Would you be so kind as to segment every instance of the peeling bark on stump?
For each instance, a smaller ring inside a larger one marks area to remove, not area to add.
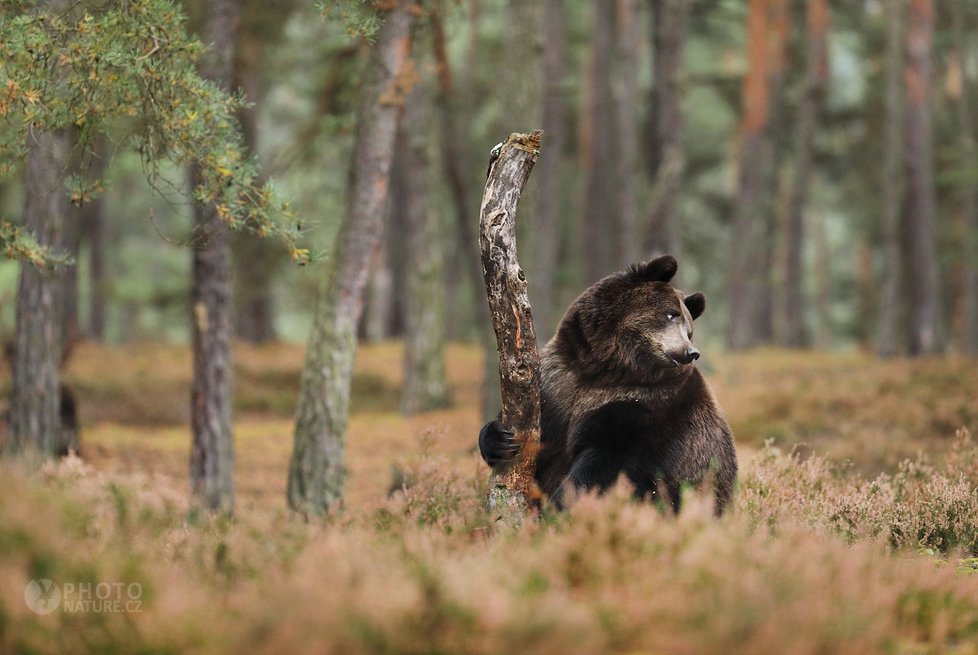
[[[496,160],[491,164],[480,211],[480,244],[490,315],[497,341],[502,397],[501,422],[514,432],[522,447],[512,466],[503,473],[494,473],[490,483],[488,509],[494,520],[513,527],[519,525],[535,493],[534,476],[540,441],[540,371],[536,337],[527,292],[527,283],[517,258],[515,217],[520,196],[538,155],[542,132],[538,130],[530,134],[512,134],[502,147]]]

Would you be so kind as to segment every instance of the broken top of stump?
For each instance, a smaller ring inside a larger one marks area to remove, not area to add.
[[[538,129],[528,133],[511,133],[507,140],[496,145],[490,152],[490,157],[489,166],[487,170],[487,179],[491,174],[492,168],[498,159],[504,148],[508,146],[531,153],[533,157],[532,161],[535,162],[539,152],[543,131]]]

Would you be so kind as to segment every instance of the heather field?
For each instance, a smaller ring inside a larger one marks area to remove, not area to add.
[[[626,490],[581,499],[570,514],[543,516],[513,534],[488,525],[482,508],[487,470],[474,450],[481,355],[469,346],[452,346],[448,360],[454,403],[449,409],[407,418],[397,413],[401,348],[392,343],[365,347],[358,357],[348,448],[348,493],[344,511],[323,522],[305,523],[285,511],[284,491],[302,350],[301,346],[239,347],[236,353],[236,514],[233,520],[214,519],[188,512],[188,351],[174,346],[78,347],[66,376],[78,397],[83,430],[83,456],[36,468],[25,462],[0,464],[0,651],[31,653],[710,653],[978,653],[978,482],[978,403],[977,362],[945,359],[881,362],[865,355],[759,351],[701,362],[734,427],[741,463],[740,483],[732,511],[718,521],[710,516],[708,500],[691,492],[679,519],[630,501]],[[32,580],[57,584],[57,606],[41,606]]]

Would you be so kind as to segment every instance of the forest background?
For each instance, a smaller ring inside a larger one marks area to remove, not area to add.
[[[494,652],[504,646],[570,652],[665,650],[913,652],[966,648],[978,631],[978,576],[967,576],[978,553],[978,456],[967,433],[978,429],[978,204],[974,139],[978,4],[964,0],[535,1],[467,0],[416,3],[208,1],[3,2],[0,182],[0,338],[15,343],[10,362],[39,346],[18,340],[43,331],[18,326],[21,278],[35,270],[65,286],[47,319],[59,325],[44,384],[76,399],[83,457],[36,468],[6,457],[2,473],[17,496],[3,505],[2,568],[16,594],[2,599],[0,642],[49,653],[108,644],[217,651],[229,647],[207,628],[272,651],[302,643],[341,652],[418,652],[434,642],[449,651]],[[487,472],[473,450],[478,427],[498,410],[498,384],[475,235],[489,150],[510,132],[544,129],[541,155],[520,204],[519,245],[539,337],[545,340],[576,293],[603,275],[665,251],[680,258],[679,287],[706,293],[708,307],[695,332],[703,368],[730,416],[745,470],[733,517],[712,523],[696,506],[679,522],[613,497],[586,501],[575,517],[550,517],[516,535],[497,534],[481,510]],[[19,596],[27,580],[136,579],[154,591],[143,617],[32,615]],[[65,156],[48,163],[47,188],[63,190],[66,213],[52,242],[29,216],[49,125],[64,127]],[[364,143],[385,140],[390,180],[370,186]],[[225,223],[233,227],[226,260],[207,260],[211,246]],[[214,310],[231,317],[224,344],[206,340]],[[65,65],[98,81],[99,94],[85,95],[87,77],[42,77]],[[17,389],[16,374],[0,366],[0,392]],[[64,19],[38,28],[38,12]]]

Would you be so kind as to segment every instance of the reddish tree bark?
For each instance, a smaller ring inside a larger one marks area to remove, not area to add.
[[[729,293],[730,313],[728,328],[728,345],[734,349],[745,348],[757,342],[755,317],[759,309],[756,290],[758,276],[759,260],[765,253],[757,246],[763,238],[765,187],[770,160],[770,152],[767,130],[770,118],[770,44],[772,31],[776,31],[770,16],[772,4],[780,0],[749,0],[747,19],[747,70],[743,81],[742,108],[738,162],[738,188],[732,238],[731,269]]]
[[[808,0],[806,16],[806,58],[805,91],[798,111],[794,176],[788,192],[784,270],[783,343],[788,346],[799,347],[807,345],[809,340],[804,319],[802,250],[804,242],[804,211],[812,174],[812,163],[816,126],[828,75],[827,46],[827,36],[829,17],[829,8],[826,0]]]
[[[774,315],[775,297],[774,276],[776,267],[775,254],[778,233],[777,208],[781,192],[781,170],[785,147],[786,126],[784,89],[787,65],[786,44],[791,25],[790,0],[768,0],[767,67],[767,81],[769,104],[769,117],[763,132],[764,156],[763,176],[765,180],[760,197],[757,218],[761,223],[761,235],[756,244],[758,250],[751,287],[751,304],[754,308],[751,331],[753,343],[771,343],[774,338]]]

